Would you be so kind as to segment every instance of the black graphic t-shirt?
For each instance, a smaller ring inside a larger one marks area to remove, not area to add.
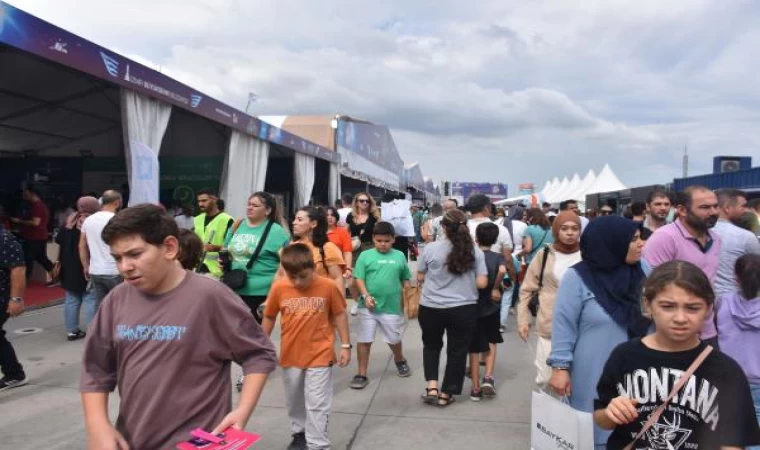
[[[722,446],[743,447],[760,443],[760,434],[748,382],[739,365],[732,358],[714,349],[673,399],[658,420],[632,448],[639,450],[718,450]],[[604,409],[615,398],[622,395],[638,400],[638,418],[634,422],[615,428],[608,441],[607,449],[622,449],[629,444],[641,429],[649,416],[667,397],[678,379],[705,348],[704,342],[692,350],[680,352],[664,352],[648,348],[639,338],[619,345],[611,353],[598,383],[595,410]]]

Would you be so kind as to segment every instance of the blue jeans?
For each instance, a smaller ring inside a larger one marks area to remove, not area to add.
[[[85,323],[89,324],[97,309],[94,295],[90,292],[78,293],[66,290],[64,311],[65,327],[68,333],[74,333],[78,330],[82,330],[79,326],[80,308],[84,303],[85,311]]]
[[[91,287],[90,292],[94,298],[94,305],[91,317],[93,317],[97,311],[101,303],[108,293],[115,287],[122,282],[122,278],[118,275],[100,275],[90,274],[91,282]],[[86,309],[86,315],[90,314]]]
[[[760,425],[760,384],[750,384],[750,387],[755,409],[758,422]],[[760,445],[758,446],[747,447],[747,450],[760,450]]]
[[[500,314],[500,323],[505,326],[506,325],[509,312],[509,308],[511,307],[512,298],[514,287],[505,290],[502,295]]]

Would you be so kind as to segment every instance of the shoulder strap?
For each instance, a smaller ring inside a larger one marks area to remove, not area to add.
[[[543,284],[543,280],[546,264],[547,264],[549,248],[545,246],[542,257],[542,261],[540,273],[538,286],[539,290],[542,288]]]
[[[513,228],[513,224],[512,220],[506,217],[502,220],[502,224],[508,231],[509,232],[512,243],[513,250],[515,246],[515,242]]]
[[[275,221],[269,220],[260,239],[254,252],[250,258],[246,266],[246,270],[250,271],[255,261],[259,256],[263,248],[264,244],[273,225]]]
[[[705,348],[686,371],[681,376],[676,383],[668,396],[664,401],[649,417],[642,428],[638,433],[632,442],[625,447],[624,450],[631,450],[639,439],[656,423],[667,406],[688,380],[709,355],[714,348],[708,344]]]
[[[244,219],[237,219],[233,225],[231,231],[232,231],[232,235],[234,235],[239,227],[243,220]]]

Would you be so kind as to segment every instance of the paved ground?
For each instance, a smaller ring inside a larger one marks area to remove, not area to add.
[[[330,430],[334,449],[372,450],[377,449],[433,449],[524,450],[529,448],[530,391],[532,387],[533,370],[529,347],[517,338],[511,316],[511,327],[505,335],[506,342],[500,346],[496,375],[498,397],[475,404],[463,395],[449,408],[444,409],[423,405],[419,398],[424,386],[422,371],[422,345],[417,321],[409,322],[404,338],[405,352],[414,373],[409,379],[398,378],[388,348],[381,342],[376,340],[370,365],[371,384],[360,392],[347,387],[356,367],[336,369],[335,394]],[[5,325],[30,378],[30,385],[0,394],[0,448],[27,449],[85,449],[85,438],[78,389],[82,341],[70,343],[65,340],[62,305],[29,312]],[[280,372],[276,371],[270,378],[261,401],[247,428],[264,436],[256,449],[284,449],[291,438],[283,399]],[[14,333],[29,328],[40,328],[40,332],[29,334]],[[111,408],[114,419],[118,399],[112,396]],[[231,376],[235,377],[241,372],[235,367]]]

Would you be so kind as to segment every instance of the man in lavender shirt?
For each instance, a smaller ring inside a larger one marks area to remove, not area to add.
[[[721,238],[710,229],[715,226],[719,217],[717,195],[705,186],[691,186],[677,194],[677,216],[674,222],[658,229],[648,240],[643,251],[643,258],[653,269],[667,261],[680,260],[693,263],[704,271],[713,284],[718,270],[721,248]],[[711,313],[706,320],[701,332],[701,338],[717,347],[717,332],[714,321],[714,313]]]

